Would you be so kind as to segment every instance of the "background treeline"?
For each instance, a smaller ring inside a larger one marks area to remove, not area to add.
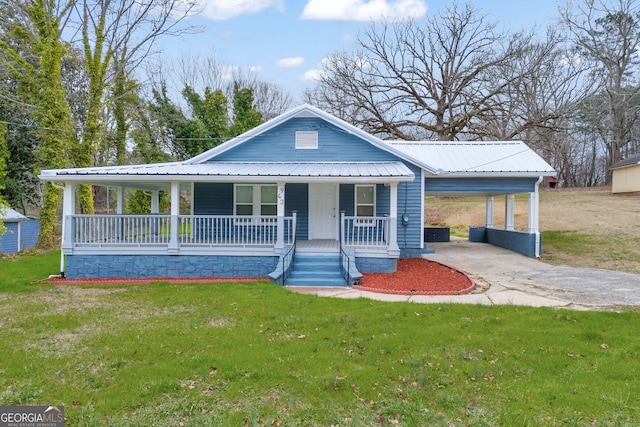
[[[186,55],[170,61],[157,52],[160,40],[200,31],[186,19],[200,11],[196,0],[0,0],[0,203],[6,202],[21,211],[40,215],[43,247],[52,244],[62,192],[53,184],[41,185],[36,178],[40,169],[160,162],[189,158],[288,110],[296,98],[313,104],[384,139],[492,140],[523,139],[557,169],[560,186],[596,186],[610,183],[610,165],[640,150],[640,99],[639,92],[640,0],[580,0],[559,4],[556,19],[546,28],[511,29],[471,3],[456,3],[421,20],[373,23],[359,34],[354,50],[331,53],[324,61],[316,85],[301,94],[288,94],[284,89],[225,62],[214,53],[203,58]],[[110,200],[103,190],[80,185],[77,198],[80,212],[92,213]]]

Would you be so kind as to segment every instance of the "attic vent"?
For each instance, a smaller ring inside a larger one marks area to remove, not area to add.
[[[318,149],[318,131],[297,131],[296,134],[295,149]]]

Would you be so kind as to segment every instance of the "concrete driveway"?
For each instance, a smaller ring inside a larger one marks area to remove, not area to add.
[[[550,265],[488,244],[470,242],[466,239],[452,238],[451,242],[428,244],[437,251],[424,257],[466,272],[477,284],[476,290],[466,295],[436,296],[411,296],[389,295],[346,289],[291,289],[300,292],[314,293],[320,295],[348,298],[366,297],[372,299],[392,301],[409,301],[417,303],[465,303],[491,305],[500,304],[559,307],[581,310],[618,310],[631,307],[640,307],[640,275],[603,270]]]

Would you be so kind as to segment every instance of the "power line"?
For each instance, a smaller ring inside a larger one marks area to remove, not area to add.
[[[37,108],[37,106],[32,104],[29,104],[13,98],[9,97],[5,95],[0,94],[0,98],[7,100],[14,103],[32,108]]]
[[[34,130],[45,130],[52,131],[67,132],[71,132],[75,133],[75,131],[56,128],[43,127],[39,127],[36,125],[27,125],[27,124],[11,122],[3,120],[0,120],[0,124],[1,123],[14,126],[28,128]]]

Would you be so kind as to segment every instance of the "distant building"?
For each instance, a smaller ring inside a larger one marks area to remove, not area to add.
[[[8,208],[0,208],[0,220],[2,220],[7,230],[4,234],[0,235],[0,253],[16,253],[22,250],[35,248],[37,241],[39,230],[39,224],[37,220],[32,218],[27,217],[12,209]]]
[[[617,193],[636,192],[640,191],[640,154],[635,154],[620,161],[611,166],[612,174],[612,193]]]

